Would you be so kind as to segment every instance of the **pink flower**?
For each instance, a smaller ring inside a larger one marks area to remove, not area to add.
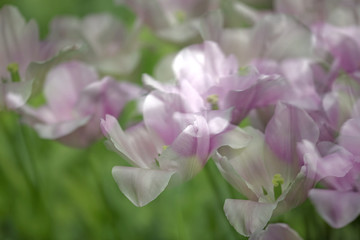
[[[56,139],[65,144],[76,147],[86,147],[94,141],[102,136],[100,128],[100,119],[108,114],[115,116],[119,115],[126,102],[138,96],[140,92],[139,88],[127,83],[119,83],[109,77],[105,77],[100,82],[96,71],[91,67],[78,61],[73,61],[58,65],[48,73],[44,87],[44,93],[47,104],[38,108],[34,108],[27,106],[22,109],[24,116],[24,121],[35,129],[42,138],[51,139]]]
[[[17,108],[23,105],[31,95],[32,89],[33,79],[26,76],[26,72],[28,67],[31,62],[46,60],[50,55],[50,53],[47,45],[39,40],[38,27],[35,21],[31,20],[27,23],[18,10],[18,9],[12,6],[4,6],[0,11],[0,66],[0,109],[6,108],[13,109]]]
[[[353,167],[351,162],[345,161],[336,153],[322,158],[315,147],[319,136],[319,130],[316,124],[305,111],[290,105],[278,104],[274,115],[265,129],[265,135],[259,131],[248,127],[247,131],[253,138],[244,149],[238,149],[227,146],[220,147],[217,151],[217,164],[220,171],[226,180],[247,197],[250,200],[226,199],[224,206],[225,214],[230,222],[240,234],[249,236],[263,229],[274,214],[278,214],[288,210],[300,204],[306,199],[308,191],[313,187],[316,182],[325,177],[332,176],[342,177]]]

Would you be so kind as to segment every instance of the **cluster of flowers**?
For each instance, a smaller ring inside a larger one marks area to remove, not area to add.
[[[272,216],[292,209],[310,197],[320,215],[335,229],[351,223],[360,213],[360,73],[360,46],[359,5],[356,1],[274,0],[274,11],[258,11],[240,2],[211,0],[171,1],[123,0],[121,4],[127,4],[137,15],[139,20],[132,31],[127,33],[119,21],[108,15],[91,15],[82,20],[74,18],[62,18],[54,20],[47,41],[39,41],[36,24],[31,21],[27,24],[14,7],[3,7],[0,14],[0,47],[1,51],[0,62],[0,107],[19,110],[25,123],[32,125],[42,138],[55,139],[74,147],[86,147],[103,134],[107,137],[106,145],[118,153],[133,166],[114,166],[112,174],[121,191],[135,206],[143,206],[154,200],[170,183],[175,184],[190,179],[200,171],[211,157],[214,161],[223,177],[248,199],[227,199],[224,204],[224,211],[229,221],[239,233],[254,239],[301,239],[297,233],[285,224],[268,224]],[[139,60],[139,49],[136,43],[136,33],[142,24],[146,24],[161,38],[181,44],[189,43],[201,35],[205,42],[186,47],[175,56],[163,71],[168,79],[155,79],[148,75],[143,76],[143,87],[105,77],[99,80],[99,75],[123,76],[133,70]],[[137,100],[143,120],[123,130],[117,119],[127,101]],[[43,91],[47,105],[35,108],[24,104],[38,85]],[[250,119],[251,125],[243,129],[238,126],[245,118]],[[74,57],[71,53],[85,47],[86,51]],[[314,188],[319,181],[324,188]],[[240,22],[248,27],[236,26]]]

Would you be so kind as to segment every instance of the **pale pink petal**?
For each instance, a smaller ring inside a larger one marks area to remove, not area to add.
[[[161,169],[168,169],[177,171],[182,179],[188,179],[194,176],[204,166],[207,161],[209,157],[210,139],[209,130],[206,123],[205,119],[199,116],[196,119],[193,124],[185,128],[168,148],[162,152],[158,159]]]
[[[310,191],[309,196],[311,200],[314,204],[316,208],[319,213],[324,219],[328,224],[335,228],[340,228],[345,226],[357,218],[360,213],[360,192],[345,192],[332,190],[318,189],[314,189]]]
[[[156,135],[147,130],[143,124],[139,124],[130,128],[125,133],[121,128],[116,118],[110,115],[106,115],[106,118],[101,120],[101,127],[103,132],[107,137],[113,146],[113,149],[116,149],[119,154],[126,157],[129,162],[136,166],[145,168],[152,167],[156,165],[155,160],[164,144]]]
[[[268,124],[266,128],[265,134],[266,142],[278,157],[279,157],[284,161],[297,165],[299,164],[297,157],[296,144],[303,140],[307,140],[314,143],[318,140],[319,136],[319,130],[317,125],[307,113],[303,110],[290,105],[280,103],[277,105],[275,113],[273,117]]]
[[[145,206],[150,202],[157,198],[160,193],[164,191],[164,190],[168,184],[171,177],[174,173],[173,171],[166,171],[162,170],[148,169],[128,167],[115,166],[112,170],[112,174],[119,188],[128,199],[135,205],[139,207]]]
[[[85,86],[98,80],[98,75],[94,69],[80,62],[72,61],[59,65],[51,70],[48,74],[46,80],[44,89],[44,93],[49,105],[58,116],[62,118],[65,118],[69,116],[80,95],[81,92]]]
[[[276,203],[261,203],[247,200],[225,199],[224,209],[226,216],[230,223],[241,235],[248,236],[255,232],[263,229],[271,218],[273,211],[276,207]]]
[[[360,134],[359,136],[360,130],[360,118],[353,118],[344,123],[341,129],[339,138],[339,142],[341,146],[342,146],[353,154],[357,156],[360,156],[360,150],[359,146],[360,142]]]
[[[276,223],[278,224],[269,224],[266,229],[261,231],[257,232],[250,237],[249,240],[302,240],[302,239],[297,232],[296,232],[292,229],[286,224],[280,223]]]
[[[87,116],[86,117],[82,117],[80,118],[62,122],[45,124],[39,123],[34,124],[34,128],[38,133],[40,137],[48,139],[56,139],[64,136],[69,134],[80,127],[85,126],[83,125],[87,124],[91,117]]]

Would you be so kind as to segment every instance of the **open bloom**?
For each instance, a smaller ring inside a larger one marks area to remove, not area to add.
[[[118,116],[126,102],[136,97],[140,94],[140,89],[128,83],[120,83],[108,77],[103,78],[100,82],[96,71],[91,67],[81,62],[74,61],[61,64],[52,69],[48,74],[44,86],[44,93],[47,104],[38,108],[26,106],[21,109],[24,116],[24,121],[35,129],[42,138],[51,139],[56,139],[67,145],[78,147],[86,147],[95,140],[102,136],[100,128],[100,119],[107,114]]]
[[[214,111],[219,110],[224,112],[231,109],[231,122],[236,125],[248,114],[251,109],[267,106],[273,104],[281,98],[285,88],[285,85],[282,78],[275,74],[261,74],[255,69],[249,69],[249,72],[242,75],[236,59],[232,56],[226,56],[215,42],[206,41],[202,44],[198,44],[190,46],[182,50],[175,58],[173,62],[173,69],[176,85],[168,86],[170,85],[163,86],[155,81],[146,76],[144,80],[146,85],[150,85],[163,92],[176,92],[183,96],[189,111],[194,112]]]
[[[46,60],[51,54],[46,43],[39,40],[38,27],[35,21],[31,20],[27,23],[18,10],[18,9],[12,6],[4,6],[0,11],[0,66],[0,109],[5,108],[14,109],[23,105],[31,95],[33,80],[26,77],[26,70],[31,62]]]
[[[322,160],[315,147],[319,136],[319,131],[317,125],[305,111],[290,105],[278,104],[274,115],[266,127],[265,135],[259,131],[251,128],[246,131],[253,137],[249,144],[243,149],[237,149],[227,146],[220,147],[217,151],[217,164],[220,171],[226,180],[247,197],[250,200],[227,199],[224,206],[225,214],[230,222],[240,234],[248,236],[255,234],[263,229],[273,214],[278,214],[297,206],[305,200],[308,192],[318,180],[327,176],[344,176],[351,167],[351,163],[342,161],[340,157],[331,156]]]
[[[144,206],[157,197],[166,187],[172,177],[181,181],[192,178],[197,172],[201,170],[214,150],[219,146],[233,144],[239,147],[246,145],[248,140],[247,135],[238,128],[230,126],[228,119],[223,118],[222,114],[217,113],[207,114],[185,112],[186,102],[179,93],[166,93],[154,90],[144,101],[144,122],[130,128],[124,132],[113,117],[107,116],[102,122],[102,129],[108,140],[108,145],[126,159],[133,167],[117,166],[113,168],[113,176],[120,189],[129,200],[137,206]],[[231,142],[233,138],[241,139],[235,143]]]

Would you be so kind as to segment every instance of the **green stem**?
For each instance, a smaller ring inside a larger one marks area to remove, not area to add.
[[[22,125],[19,119],[17,121],[18,134],[19,146],[19,150],[21,151],[20,158],[23,165],[26,170],[30,180],[31,180],[33,186],[36,188],[38,187],[38,181],[39,183],[38,175],[37,166],[36,162],[32,156],[29,149],[28,144],[27,137],[25,134],[23,123]]]
[[[223,193],[222,193],[221,189],[215,179],[219,179],[218,178],[217,176],[213,174],[213,170],[211,169],[215,167],[216,166],[211,166],[215,164],[210,159],[204,169],[208,180],[215,195],[217,203],[216,205],[218,206],[217,211],[221,211],[222,221],[224,221],[228,222],[228,221],[223,211],[223,207],[225,198]],[[241,238],[240,234],[236,232],[234,228],[229,224],[225,224],[228,226],[228,229],[231,234],[231,239],[239,239]]]

